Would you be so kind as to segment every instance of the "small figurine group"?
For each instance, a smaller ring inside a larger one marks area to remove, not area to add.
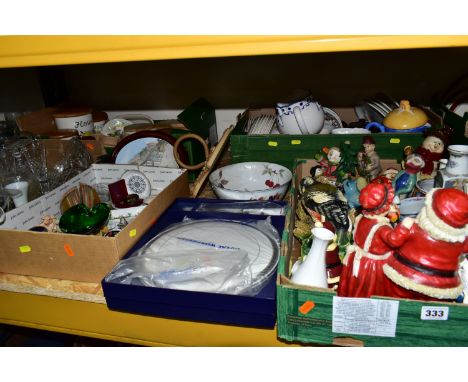
[[[424,300],[436,299],[452,301],[462,294],[463,287],[458,271],[460,264],[460,255],[468,251],[468,195],[458,189],[432,189],[426,197],[424,206],[416,218],[406,218],[393,228],[386,216],[390,210],[394,193],[391,186],[381,183],[370,183],[361,191],[360,198],[362,213],[356,220],[353,234],[354,244],[348,247],[348,253],[343,262],[343,268],[337,295],[348,297],[384,296]]]
[[[459,189],[451,188],[434,188],[427,192],[422,209],[415,217],[400,219],[398,205],[402,199],[412,196],[417,181],[422,177],[433,177],[438,170],[446,142],[443,133],[435,131],[427,135],[421,146],[415,149],[406,147],[402,169],[383,172],[374,139],[369,134],[363,138],[362,149],[358,154],[352,151],[349,142],[326,150],[327,157],[319,156],[317,165],[312,167],[309,177],[302,178],[300,190],[301,204],[310,216],[319,215],[313,219],[316,223],[324,220],[332,224],[335,234],[334,244],[340,246],[341,272],[337,292],[340,297],[362,297],[381,296],[422,300],[436,299],[446,301],[454,301],[462,295],[463,287],[459,274],[461,255],[468,252],[468,194]],[[347,231],[349,240],[339,240],[344,237]]]

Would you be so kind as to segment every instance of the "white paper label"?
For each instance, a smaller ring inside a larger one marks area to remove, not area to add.
[[[448,320],[449,311],[449,307],[426,306],[422,306],[421,311],[421,320]]]
[[[397,319],[398,317],[399,301],[362,298],[348,298],[333,296],[333,303],[332,331],[336,333],[390,337],[395,337]]]

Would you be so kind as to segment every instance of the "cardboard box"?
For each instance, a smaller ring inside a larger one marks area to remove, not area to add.
[[[363,135],[359,134],[336,135],[332,134],[292,135],[275,134],[271,135],[247,135],[244,131],[244,127],[249,118],[265,115],[275,115],[275,110],[271,108],[249,109],[240,118],[230,138],[231,148],[231,158],[233,163],[252,161],[263,161],[276,163],[293,170],[296,158],[311,159],[325,147],[338,146],[341,142],[350,141],[353,149],[359,150],[362,144]],[[399,134],[387,133],[373,133],[372,136],[376,143],[376,150],[381,158],[398,160],[403,157],[403,151],[406,146],[419,147],[423,139],[422,133],[403,133]],[[349,110],[339,110],[341,115],[349,115]]]
[[[289,278],[291,266],[299,256],[300,250],[300,245],[293,235],[295,220],[295,213],[297,202],[296,187],[291,190],[291,209],[286,224],[283,243],[282,254],[279,265],[277,283],[277,320],[278,336],[288,341],[330,345],[379,346],[468,346],[468,305],[464,304],[395,299],[379,297],[368,299],[362,299],[364,304],[371,304],[389,301],[397,301],[398,307],[395,336],[343,334],[333,332],[333,321],[335,317],[333,313],[335,292],[331,289],[327,289],[298,286],[292,283]],[[424,320],[420,318],[424,307],[448,309],[448,320]],[[295,181],[299,182],[310,170],[312,161],[298,161],[295,171]],[[368,318],[356,309],[348,313],[365,322]]]
[[[88,282],[99,282],[138,240],[172,202],[175,198],[189,195],[186,170],[124,165],[113,165],[93,164],[92,167],[50,192],[26,204],[7,213],[5,223],[0,226],[0,272]],[[133,221],[114,237],[91,236],[57,233],[28,232],[29,228],[40,223],[42,215],[60,216],[60,201],[64,193],[81,182],[92,185],[98,183],[111,183],[119,179],[127,169],[139,169],[151,180],[154,198]]]
[[[256,327],[273,328],[276,320],[275,275],[273,275],[265,287],[256,296],[231,295],[216,293],[199,292],[123,284],[103,280],[102,285],[107,304],[110,309],[135,313],[187,320],[210,322]],[[128,256],[138,250],[152,238],[171,224],[182,221],[186,217],[193,219],[203,219],[212,218],[216,219],[251,220],[258,220],[265,219],[266,215],[253,215],[213,211],[197,212],[197,208],[203,203],[214,205],[218,203],[236,205],[236,201],[231,201],[215,199],[182,199],[176,200],[172,206],[164,213],[156,223],[129,252]],[[281,235],[285,220],[285,216],[271,216],[272,223]],[[286,202],[274,202],[282,207],[287,209]]]

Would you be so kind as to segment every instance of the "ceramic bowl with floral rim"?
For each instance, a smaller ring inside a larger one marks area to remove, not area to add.
[[[222,199],[245,200],[281,200],[284,196],[290,184],[292,177],[292,173],[288,168],[274,163],[264,162],[243,162],[222,167],[213,171],[209,178],[212,187],[218,197]]]

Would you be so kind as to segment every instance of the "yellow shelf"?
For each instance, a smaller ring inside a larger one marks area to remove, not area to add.
[[[276,329],[261,329],[167,319],[113,311],[109,310],[105,304],[81,301],[31,294],[4,291],[0,291],[0,322],[7,324],[65,333],[75,335],[148,346],[284,346],[288,344],[277,340]]]
[[[327,36],[323,35],[309,36],[290,35],[286,36],[250,36],[228,35],[216,36],[212,35],[184,36],[159,35],[146,36],[0,36],[0,68],[75,64],[178,59],[212,57],[243,56],[302,53],[400,49],[468,46],[468,36],[427,35],[417,36],[383,35],[347,36]]]

